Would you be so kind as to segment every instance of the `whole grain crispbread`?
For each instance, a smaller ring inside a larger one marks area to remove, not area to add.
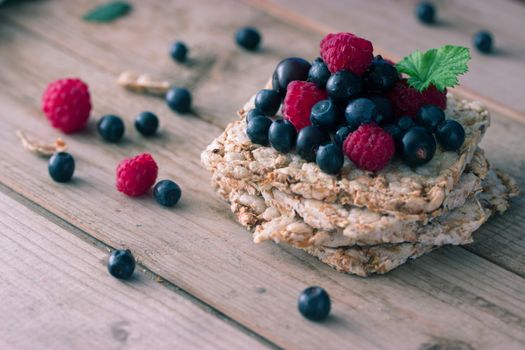
[[[232,210],[241,224],[255,231],[255,237],[266,235],[278,243],[285,243],[304,250],[340,271],[364,276],[374,273],[385,273],[402,264],[409,259],[413,259],[438,247],[451,244],[455,245],[466,244],[472,242],[472,233],[480,227],[493,213],[505,211],[508,206],[508,199],[518,194],[517,184],[507,175],[497,170],[490,171],[483,183],[483,191],[472,196],[461,206],[425,224],[415,224],[411,240],[394,243],[380,243],[362,246],[350,244],[342,232],[332,232],[316,229],[304,222],[301,217],[283,215],[274,207],[267,207],[261,197],[241,189],[227,189]],[[218,192],[223,190],[218,183]]]
[[[208,146],[201,156],[202,162],[216,177],[228,177],[253,183],[261,192],[272,189],[309,199],[316,199],[328,203],[336,203],[366,208],[372,211],[384,213],[397,212],[408,214],[425,214],[439,210],[450,194],[467,166],[473,158],[478,144],[490,122],[488,111],[480,103],[457,100],[449,93],[448,98],[447,117],[457,120],[464,126],[466,133],[465,143],[458,152],[445,152],[439,146],[433,159],[428,164],[415,168],[408,167],[400,160],[394,158],[391,163],[378,173],[367,172],[357,168],[347,159],[341,173],[336,176],[325,174],[315,164],[304,161],[296,153],[282,154],[270,147],[253,144],[246,135],[245,108],[240,113],[241,119],[230,123],[224,132]]]

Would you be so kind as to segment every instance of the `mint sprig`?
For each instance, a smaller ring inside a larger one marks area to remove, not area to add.
[[[437,49],[431,49],[423,53],[418,50],[406,57],[396,65],[397,70],[408,75],[408,84],[412,87],[421,92],[428,88],[431,84],[441,91],[448,87],[452,87],[458,85],[458,76],[467,72],[468,68],[467,64],[471,57],[469,49],[464,47],[451,45],[446,45]]]
[[[94,8],[84,15],[83,18],[84,20],[92,22],[110,22],[128,13],[132,9],[132,5],[124,1],[113,1],[98,6]]]

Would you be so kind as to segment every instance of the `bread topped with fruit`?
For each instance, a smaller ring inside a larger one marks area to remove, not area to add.
[[[515,182],[505,174],[491,169],[479,144],[490,124],[489,113],[481,103],[457,99],[446,90],[458,84],[458,76],[466,72],[470,56],[467,48],[448,45],[422,53],[417,51],[397,63],[373,54],[373,46],[369,41],[349,33],[327,34],[320,44],[320,56],[311,63],[295,56],[278,63],[270,83],[251,98],[239,112],[239,119],[230,123],[222,134],[210,144],[202,154],[202,161],[212,173],[212,182],[219,195],[229,202],[240,223],[253,231],[255,242],[270,240],[303,249],[339,270],[362,275],[386,272],[407,261],[444,244],[465,244],[472,241],[472,234],[495,211],[503,212],[507,206],[507,199],[518,192]]]

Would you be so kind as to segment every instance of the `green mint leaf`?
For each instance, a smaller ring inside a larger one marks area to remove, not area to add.
[[[458,85],[458,76],[467,72],[468,68],[467,64],[471,57],[469,49],[461,46],[446,45],[437,49],[431,49],[423,53],[418,50],[406,57],[396,65],[397,70],[408,75],[408,84],[420,92],[425,90],[431,84],[441,91],[448,87],[452,87]]]
[[[110,22],[128,13],[133,7],[128,3],[123,1],[113,1],[96,7],[84,15],[83,19],[87,21],[98,22]]]

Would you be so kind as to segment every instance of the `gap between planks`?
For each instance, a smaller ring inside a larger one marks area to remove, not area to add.
[[[172,292],[190,301],[200,309],[213,316],[216,317],[246,334],[270,348],[276,349],[280,349],[279,346],[263,336],[253,331],[244,325],[231,318],[215,308],[173,283],[168,279],[156,273],[140,262],[142,261],[136,260],[136,270],[140,269],[148,278],[160,284]],[[0,182],[0,192],[38,215],[43,217],[47,220],[56,225],[85,242],[105,251],[109,254],[115,248],[91,235],[78,227],[70,223],[26,197],[16,192],[16,191]]]

